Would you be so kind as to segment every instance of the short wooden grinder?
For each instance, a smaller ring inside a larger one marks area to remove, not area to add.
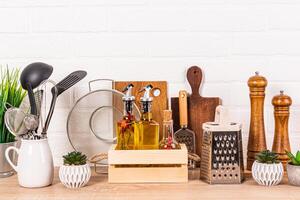
[[[247,160],[247,170],[251,170],[253,162],[255,161],[255,155],[261,151],[267,149],[266,142],[265,134],[264,117],[264,105],[265,93],[265,89],[267,85],[267,81],[265,77],[261,76],[256,71],[255,76],[250,77],[248,81],[248,85],[250,90],[251,110],[250,128],[249,135],[248,145]]]
[[[279,159],[283,164],[283,165],[286,170],[286,165],[289,159],[290,158],[286,155],[285,151],[291,151],[289,139],[288,128],[289,115],[290,115],[289,109],[292,103],[292,99],[289,96],[285,95],[283,91],[280,91],[280,94],[273,97],[272,102],[274,108],[275,128],[275,132],[273,144],[272,151],[278,154],[279,155]]]

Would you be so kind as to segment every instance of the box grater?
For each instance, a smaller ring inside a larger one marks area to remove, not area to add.
[[[201,161],[201,165],[200,178],[206,182],[210,184],[240,184],[244,179],[244,171],[243,156],[242,143],[241,124],[237,123],[228,122],[228,117],[226,109],[219,105],[216,109],[216,117],[215,122],[208,122],[203,124],[203,139]]]

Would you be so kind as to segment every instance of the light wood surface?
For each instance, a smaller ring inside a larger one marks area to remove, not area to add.
[[[171,184],[111,184],[107,183],[107,175],[93,175],[88,185],[82,189],[73,190],[65,188],[59,181],[56,168],[54,182],[52,186],[46,188],[32,189],[22,188],[18,186],[16,175],[5,179],[0,179],[0,199],[3,200],[72,200],[94,200],[98,199],[105,200],[115,200],[119,199],[126,200],[165,200],[198,200],[202,199],[217,200],[269,200],[295,200],[300,199],[300,188],[288,185],[287,185],[286,177],[281,185],[268,188],[263,186],[258,186],[248,175],[246,181],[240,185],[210,185],[198,180],[199,174],[199,170],[194,171],[190,171],[189,175],[190,179],[189,183]]]

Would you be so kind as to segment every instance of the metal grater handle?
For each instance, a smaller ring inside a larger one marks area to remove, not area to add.
[[[228,108],[225,107],[221,105],[220,105],[218,106],[217,107],[215,113],[215,121],[216,123],[224,125],[230,123],[229,113]]]

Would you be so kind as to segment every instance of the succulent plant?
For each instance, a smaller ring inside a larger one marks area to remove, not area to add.
[[[87,156],[81,153],[81,152],[74,151],[69,153],[68,154],[63,156],[64,162],[63,160],[64,164],[65,165],[85,165],[87,161]]]
[[[278,159],[278,155],[275,153],[268,150],[264,150],[257,154],[255,158],[256,158],[256,159],[259,163],[270,164],[279,163]]]
[[[287,156],[290,158],[290,164],[298,166],[300,166],[300,151],[297,151],[296,155],[294,155],[290,152],[286,151]]]

